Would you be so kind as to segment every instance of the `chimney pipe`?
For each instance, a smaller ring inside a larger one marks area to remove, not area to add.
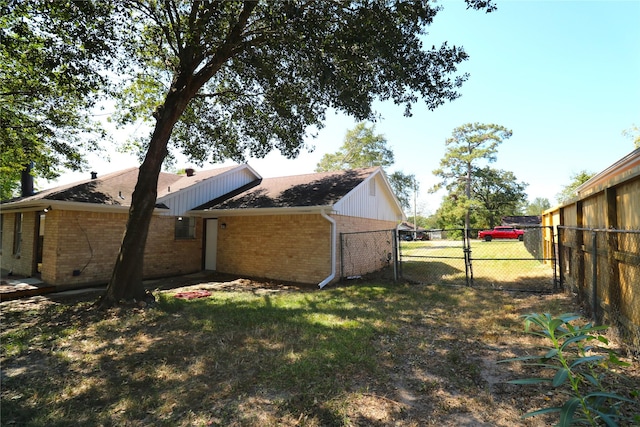
[[[32,196],[34,193],[34,182],[32,174],[31,176],[31,171],[33,167],[33,161],[24,166],[24,168],[21,172],[21,196],[23,197]]]
[[[196,171],[192,168],[187,168],[186,170],[185,168],[186,175],[187,177],[191,177],[194,176],[195,172]]]
[[[93,171],[91,173],[91,179],[93,180],[97,179],[97,172]]]

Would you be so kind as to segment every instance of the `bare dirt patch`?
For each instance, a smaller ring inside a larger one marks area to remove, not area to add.
[[[101,313],[90,307],[98,292],[40,297],[2,303],[2,393],[3,421],[34,425],[71,422],[114,425],[323,426],[546,426],[556,422],[551,416],[520,419],[525,412],[560,402],[556,394],[537,386],[508,385],[508,380],[533,374],[518,364],[498,364],[498,360],[528,354],[539,354],[543,343],[522,333],[522,315],[533,312],[559,313],[579,310],[566,294],[547,295],[359,281],[322,291],[310,286],[215,275],[194,275],[146,282],[159,298],[159,308]],[[636,362],[617,380],[616,391],[629,392],[640,382],[640,371]],[[207,290],[214,295],[201,301],[176,302],[173,293]],[[350,363],[337,358],[340,348],[360,341],[353,353]],[[330,340],[332,344],[321,351],[316,348]],[[289,295],[296,301],[289,304],[283,295]]]

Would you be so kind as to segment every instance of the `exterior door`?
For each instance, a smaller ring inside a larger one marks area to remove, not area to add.
[[[216,270],[217,246],[218,223],[218,219],[205,219],[206,229],[205,234],[206,238],[205,251],[205,270]]]

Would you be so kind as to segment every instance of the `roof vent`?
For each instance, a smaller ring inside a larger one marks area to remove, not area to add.
[[[188,168],[184,170],[186,171],[185,172],[187,177],[191,177],[194,176],[195,172],[196,171],[192,168]]]
[[[93,171],[91,173],[91,179],[93,180],[97,179],[97,172]]]

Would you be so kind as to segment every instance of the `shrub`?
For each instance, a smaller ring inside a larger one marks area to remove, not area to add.
[[[613,373],[613,368],[630,365],[620,360],[614,351],[604,348],[608,343],[608,339],[599,333],[608,326],[596,326],[588,323],[583,326],[571,324],[581,316],[573,314],[563,314],[557,317],[546,314],[533,313],[525,316],[525,332],[546,339],[550,344],[545,354],[519,357],[500,361],[501,362],[524,362],[525,365],[555,371],[552,377],[525,378],[509,381],[509,383],[524,385],[545,383],[550,385],[558,394],[567,397],[562,406],[544,408],[524,414],[523,418],[550,413],[559,413],[559,426],[586,425],[595,426],[599,425],[616,426],[621,424],[634,424],[640,421],[640,415],[627,416],[622,405],[637,404],[637,402],[612,391],[607,381]],[[638,394],[635,389],[631,394],[636,398]]]

